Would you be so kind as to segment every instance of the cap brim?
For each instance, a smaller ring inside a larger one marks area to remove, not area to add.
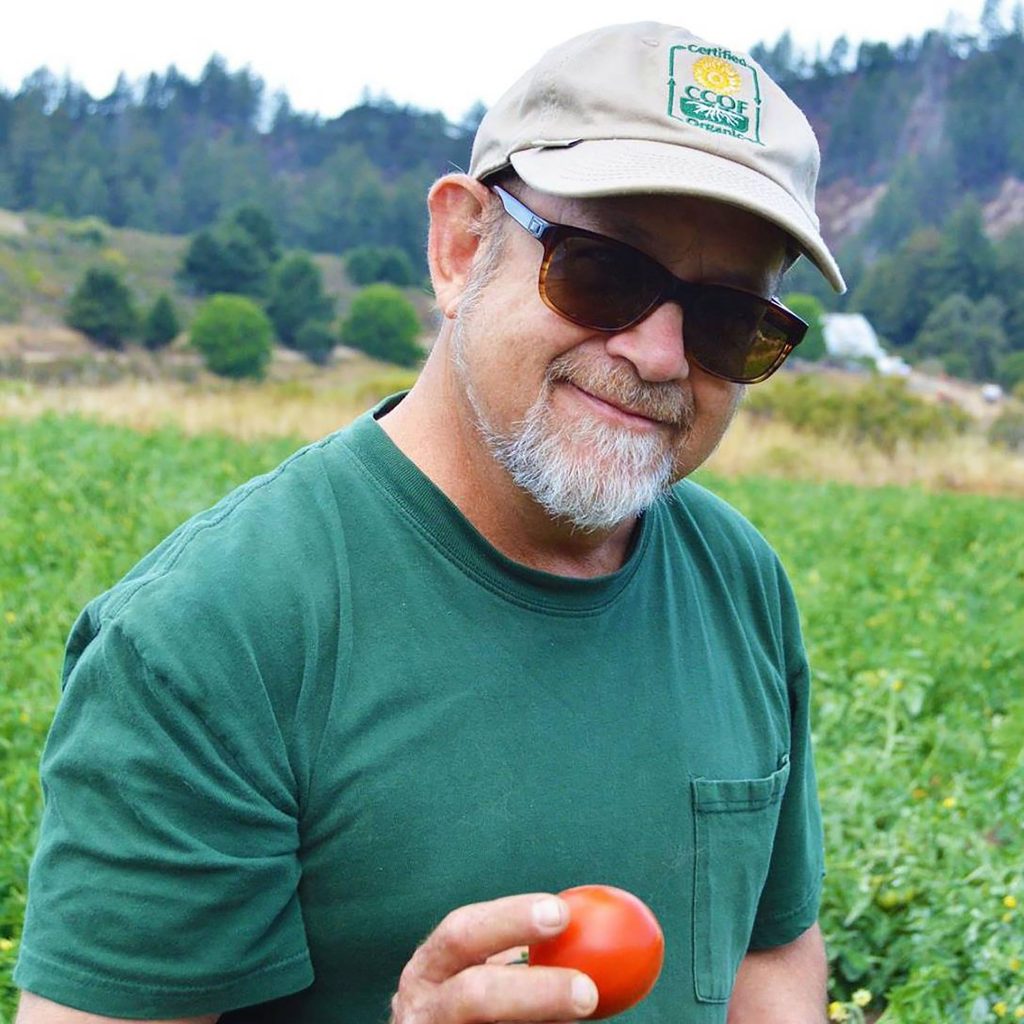
[[[791,195],[770,178],[734,160],[691,148],[646,140],[615,139],[582,141],[572,145],[530,149],[511,153],[512,166],[527,185],[553,195],[582,198],[641,193],[672,194],[695,196],[738,206],[775,224],[792,237],[804,255],[817,267],[837,293],[847,289],[838,266],[812,220]]]

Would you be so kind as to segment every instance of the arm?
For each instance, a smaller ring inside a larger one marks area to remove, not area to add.
[[[24,990],[21,997],[16,1018],[15,1024],[129,1024],[122,1018],[111,1018],[77,1010],[58,1004]],[[198,1017],[180,1018],[176,1020],[163,1022],[163,1024],[216,1024],[220,1014],[212,1014]]]
[[[827,998],[827,962],[824,944],[819,925],[814,924],[795,940],[784,946],[749,952],[741,963],[729,1005],[728,1024],[824,1024]]]

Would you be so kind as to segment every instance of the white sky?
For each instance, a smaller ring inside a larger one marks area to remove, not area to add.
[[[13,92],[29,72],[44,65],[59,76],[66,72],[96,97],[109,93],[119,70],[134,80],[172,64],[193,79],[214,51],[225,57],[232,71],[247,65],[266,82],[268,94],[283,88],[297,110],[334,116],[357,103],[364,88],[423,109],[442,111],[455,121],[478,99],[489,105],[545,50],[576,34],[601,25],[634,20],[654,20],[680,24],[716,43],[744,50],[759,40],[773,43],[787,27],[798,45],[812,51],[817,43],[827,49],[839,35],[846,34],[854,45],[863,40],[896,42],[942,26],[953,11],[967,28],[976,26],[983,0],[791,0],[717,0],[700,4],[648,0],[644,5],[612,0],[519,0],[509,3],[456,0],[277,0],[179,0],[154,4],[131,0],[53,0],[34,3],[8,0],[0,33],[0,87]],[[1005,0],[1006,20],[1013,0]]]

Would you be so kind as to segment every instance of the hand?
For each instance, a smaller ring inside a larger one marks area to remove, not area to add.
[[[462,907],[450,912],[415,952],[402,973],[397,993],[393,996],[391,1024],[489,1024],[493,1022],[561,1022],[586,1017],[595,1009],[598,997],[593,981],[584,974],[567,968],[529,967],[516,964],[516,948],[561,933],[569,922],[569,906],[555,896],[537,893],[518,895]]]

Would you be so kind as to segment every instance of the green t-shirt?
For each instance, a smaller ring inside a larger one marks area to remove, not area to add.
[[[401,970],[418,944],[453,907],[504,895],[600,882],[631,890],[652,906],[666,933],[666,966],[650,998],[622,1018],[639,1024],[723,1022],[736,969],[746,950],[787,943],[815,922],[823,870],[820,822],[808,733],[808,672],[791,591],[774,554],[745,519],[702,488],[684,481],[642,518],[627,562],[615,574],[593,579],[562,578],[513,563],[490,546],[367,415],[188,521],[82,613],[68,641],[63,692],[41,764],[46,801],[15,982],[60,1003],[110,1016],[153,1019],[227,1010],[222,1020],[382,1024]]]

